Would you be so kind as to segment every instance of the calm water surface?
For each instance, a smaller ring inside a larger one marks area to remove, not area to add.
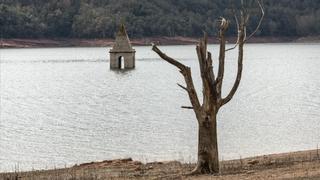
[[[172,66],[161,60],[147,47],[134,47],[137,51],[136,69],[131,71],[109,71],[108,48],[57,48],[35,49],[0,49],[0,56],[0,103],[0,171],[27,170],[69,166],[78,163],[128,157],[143,161],[166,160],[195,161],[197,148],[197,124],[193,111],[181,109],[181,105],[189,105],[188,97],[175,83],[184,83],[180,73]],[[282,152],[317,148],[320,143],[320,44],[248,44],[246,48],[243,77],[238,91],[231,102],[220,110],[218,120],[220,159],[227,159]],[[197,60],[194,46],[162,46],[165,52],[191,67],[197,89],[201,92]],[[224,96],[228,93],[236,75],[236,51],[227,54],[224,87],[223,85]],[[211,45],[210,49],[217,59],[217,45]]]

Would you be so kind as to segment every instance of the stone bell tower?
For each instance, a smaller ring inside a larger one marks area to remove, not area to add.
[[[117,32],[114,44],[111,50],[109,51],[110,55],[110,69],[131,69],[135,68],[135,51],[132,47],[125,28],[124,24],[121,24],[121,25],[118,32]]]

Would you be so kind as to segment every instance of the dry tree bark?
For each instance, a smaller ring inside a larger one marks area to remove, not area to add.
[[[243,7],[240,11],[240,21],[234,12],[235,20],[237,24],[238,36],[236,44],[231,49],[226,49],[226,41],[225,34],[229,26],[229,21],[224,18],[219,19],[220,26],[219,29],[219,45],[220,43],[218,74],[216,78],[213,69],[212,55],[207,50],[207,35],[205,32],[204,36],[196,47],[203,88],[203,102],[200,104],[194,85],[191,73],[191,68],[164,54],[156,45],[153,45],[152,50],[158,54],[161,58],[179,69],[185,80],[186,86],[178,84],[178,85],[187,92],[191,103],[192,107],[188,107],[182,106],[182,108],[193,109],[197,119],[199,128],[198,135],[198,161],[196,167],[190,174],[208,174],[219,173],[219,162],[217,136],[217,114],[220,108],[231,100],[239,86],[242,74],[243,62],[243,48],[245,43],[256,33],[260,26],[264,15],[264,11],[260,0],[256,0],[259,6],[262,14],[259,22],[255,30],[247,38],[246,33],[246,28],[249,18],[248,12]],[[234,49],[238,46],[238,67],[236,79],[231,90],[226,97],[222,97],[221,92],[223,81],[224,73],[225,53],[230,50]]]

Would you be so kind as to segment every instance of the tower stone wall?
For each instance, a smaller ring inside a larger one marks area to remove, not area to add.
[[[110,53],[110,68],[113,69],[121,69],[122,65],[125,69],[131,69],[135,68],[135,51],[132,47],[126,31],[124,26],[123,23],[120,27],[118,32],[113,46],[109,53]],[[124,63],[124,65],[121,64]]]

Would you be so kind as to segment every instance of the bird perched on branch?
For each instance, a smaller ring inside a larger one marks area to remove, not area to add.
[[[225,19],[226,18],[221,17],[219,21],[220,23],[220,27],[222,30],[226,30],[228,27],[229,23],[230,22]]]

